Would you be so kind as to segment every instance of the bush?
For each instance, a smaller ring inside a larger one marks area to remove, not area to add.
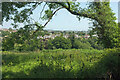
[[[90,37],[87,41],[90,43],[91,47],[94,47],[92,48],[96,49],[100,50],[104,48],[102,44],[103,43],[99,43],[97,38],[95,37],[91,38]]]
[[[73,48],[78,49],[91,49],[92,48],[90,44],[88,42],[84,43],[83,43],[79,40],[76,39],[73,44]]]
[[[47,43],[46,49],[56,49],[56,47],[52,44],[52,40],[49,40]]]
[[[15,51],[21,51],[22,49],[22,44],[19,44],[15,43],[14,48]]]
[[[119,48],[117,49],[110,49],[104,50],[104,54],[100,61],[94,65],[94,69],[91,70],[94,71],[92,70],[98,71],[94,73],[94,76],[99,77],[109,78],[107,79],[110,80],[118,80],[118,79],[120,75],[119,76],[120,73],[119,68],[120,60],[119,55],[120,49]],[[98,74],[100,75],[97,75]]]
[[[41,41],[36,39],[31,39],[30,41],[24,42],[23,47],[25,48],[22,48],[26,51],[29,51],[42,50],[44,49],[44,44],[42,40]]]
[[[56,37],[56,38],[50,41],[48,41],[48,49],[56,49],[54,48],[60,49],[58,48],[66,49],[70,49],[72,45],[71,44],[70,40],[60,36],[61,37]]]
[[[2,42],[2,50],[5,51],[13,50],[14,48],[14,42],[13,38],[9,37],[5,38],[4,38]]]

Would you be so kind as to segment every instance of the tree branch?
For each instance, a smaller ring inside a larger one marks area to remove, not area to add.
[[[48,21],[41,27],[43,28],[47,25],[52,18],[54,14],[58,11],[64,7],[60,7],[62,8],[59,8],[55,11],[54,12],[49,18]],[[38,27],[36,31],[34,31],[32,35],[33,35],[40,30],[40,27]]]
[[[62,6],[70,12],[71,14],[81,16],[92,19],[98,21],[99,21],[97,17],[94,16],[94,14],[87,14],[74,11],[72,11],[69,7],[68,5],[68,7],[63,3],[59,2],[55,2],[58,4]]]
[[[40,3],[36,3],[34,7],[30,10],[30,14],[33,10],[35,10],[38,5],[42,3],[41,1]],[[27,15],[30,16],[32,14]]]
[[[42,13],[43,12],[45,7],[47,3],[43,6],[43,7],[42,11],[40,13],[40,17],[39,20],[41,17]]]
[[[70,3],[68,2],[67,2],[69,10],[70,8]]]

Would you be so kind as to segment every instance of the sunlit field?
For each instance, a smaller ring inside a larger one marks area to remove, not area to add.
[[[119,75],[117,75],[118,73],[118,57],[120,50],[120,49],[112,49],[102,50],[98,50],[92,49],[94,50],[84,49],[70,49],[66,50],[58,49],[56,50],[47,50],[32,52],[12,52],[6,51],[2,52],[2,74],[3,78],[105,78],[107,79],[111,77],[109,76],[115,77]]]

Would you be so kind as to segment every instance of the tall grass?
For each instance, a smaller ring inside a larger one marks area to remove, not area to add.
[[[94,50],[80,49],[71,49],[65,50],[60,49],[56,50],[45,50],[37,52],[23,52],[3,52],[2,55],[2,70],[3,78],[107,78],[114,79],[118,77],[118,73],[120,73],[117,71],[118,65],[118,57],[120,50],[120,49],[112,49],[102,50],[98,50],[92,49]],[[110,67],[111,65],[112,67],[112,68]]]

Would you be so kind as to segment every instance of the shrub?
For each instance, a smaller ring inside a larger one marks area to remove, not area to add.
[[[9,37],[5,38],[4,38],[2,42],[2,50],[4,51],[13,50],[14,48],[14,42],[13,38]]]
[[[57,37],[51,41],[48,42],[48,48],[51,49],[57,48],[58,50],[59,48],[66,49],[70,49],[72,45],[71,44],[70,40],[60,36],[61,37]]]
[[[49,40],[47,43],[46,49],[56,49],[56,47],[52,44],[52,40]]]
[[[79,40],[76,39],[73,44],[73,48],[78,49],[91,49],[92,48],[90,44],[88,43],[90,42],[83,43]]]

